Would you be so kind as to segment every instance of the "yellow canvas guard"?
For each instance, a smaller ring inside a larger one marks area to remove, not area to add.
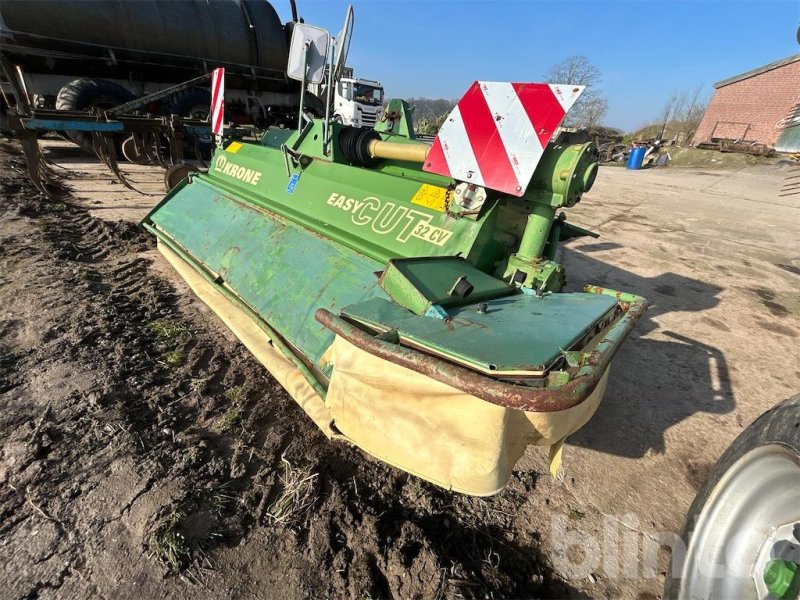
[[[594,414],[606,388],[608,369],[590,396],[582,403],[570,409],[556,412],[527,412],[495,405],[421,374],[376,357],[337,337],[324,358],[335,367],[325,401],[337,428],[348,440],[379,459],[445,488],[472,495],[485,496],[496,494],[507,484],[514,466],[528,445],[555,446],[550,461],[559,460],[562,439],[583,426]]]

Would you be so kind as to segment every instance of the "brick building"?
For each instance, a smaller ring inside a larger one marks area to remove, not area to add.
[[[693,138],[695,144],[715,138],[727,138],[758,142],[773,147],[780,136],[787,118],[800,100],[800,54],[798,54],[715,83],[715,92]]]

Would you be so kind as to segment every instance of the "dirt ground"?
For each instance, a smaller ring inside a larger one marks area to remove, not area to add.
[[[602,169],[595,188],[569,215],[575,223],[598,231],[602,238],[573,240],[562,252],[573,289],[587,281],[647,296],[654,304],[614,362],[606,397],[593,421],[567,441],[561,477],[551,479],[542,450],[529,449],[506,491],[488,500],[448,493],[382,464],[354,449],[328,440],[172,272],[136,223],[160,197],[161,170],[143,167],[129,168],[136,185],[154,195],[136,195],[112,180],[103,169],[62,142],[47,142],[49,153],[70,172],[71,195],[61,202],[41,199],[24,177],[24,163],[13,143],[0,146],[0,486],[0,598],[303,598],[307,597],[396,598],[658,598],[668,557],[660,543],[678,530],[697,487],[729,442],[764,410],[800,389],[800,243],[796,235],[800,197],[778,197],[785,166],[755,166],[736,171]]]

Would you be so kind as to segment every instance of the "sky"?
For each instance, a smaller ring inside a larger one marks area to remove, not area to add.
[[[583,54],[603,72],[602,89],[610,107],[604,124],[630,131],[656,119],[659,111],[673,92],[701,87],[709,98],[715,82],[800,52],[795,35],[800,21],[800,0],[606,0],[583,1],[519,0],[510,2],[495,0],[297,0],[299,14],[307,23],[325,27],[335,36],[341,30],[348,2],[354,5],[355,23],[348,63],[358,76],[383,82],[387,97],[459,98],[474,80],[540,82],[550,66],[572,55]],[[271,0],[284,22],[290,19],[289,0]]]

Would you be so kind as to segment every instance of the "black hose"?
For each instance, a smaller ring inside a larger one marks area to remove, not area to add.
[[[289,0],[290,2],[292,17],[292,21],[294,22],[298,22],[298,13],[297,11],[296,0]]]

